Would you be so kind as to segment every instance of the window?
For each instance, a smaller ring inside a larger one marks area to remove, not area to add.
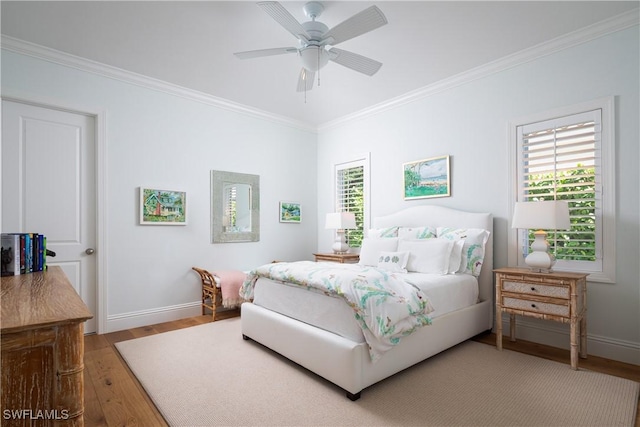
[[[591,280],[610,282],[614,280],[614,250],[615,229],[614,218],[613,139],[611,125],[611,100],[605,100],[589,104],[586,111],[583,106],[565,109],[543,120],[520,121],[512,126],[511,146],[516,146],[514,172],[516,193],[513,201],[565,200],[569,203],[571,226],[569,230],[548,230],[548,240],[557,262],[554,268],[558,270],[588,272]],[[535,230],[513,230],[515,243],[510,251],[510,265],[524,266],[524,258],[528,254]]]
[[[349,246],[353,248],[360,248],[364,234],[364,230],[369,228],[368,213],[369,161],[368,155],[360,159],[335,165],[335,212],[351,212],[355,214],[357,228],[346,230],[346,236]]]

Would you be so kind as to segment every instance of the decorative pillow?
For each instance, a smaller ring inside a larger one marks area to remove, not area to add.
[[[409,256],[409,252],[388,252],[384,251],[380,253],[377,264],[378,268],[392,272],[407,273],[406,267],[408,260]]]
[[[363,239],[360,253],[359,264],[364,265],[377,267],[379,256],[381,252],[393,252],[397,251],[398,242],[398,238],[381,238],[375,239],[367,237]]]
[[[419,240],[400,240],[398,244],[398,251],[409,251],[410,255],[406,267],[408,271],[423,273],[440,274],[447,274],[452,249],[454,245],[454,241],[443,239],[421,239]]]
[[[409,239],[407,240],[416,239],[425,239],[436,238],[437,229],[434,227],[424,226],[426,227],[400,227],[398,230],[398,237],[401,239]]]
[[[374,238],[389,238],[398,237],[398,227],[388,227],[384,228],[373,228],[368,230],[367,237]]]
[[[453,241],[464,240],[462,255],[461,265],[458,272],[471,274],[477,277],[480,273],[484,257],[484,253],[485,245],[489,237],[489,233],[487,230],[470,228],[466,229],[459,229],[443,227],[438,227],[437,232],[438,239],[444,239]]]

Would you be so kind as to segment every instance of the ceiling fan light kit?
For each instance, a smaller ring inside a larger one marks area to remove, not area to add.
[[[340,43],[371,31],[387,24],[387,19],[379,8],[372,6],[354,15],[331,29],[323,23],[315,20],[324,12],[324,6],[320,3],[315,1],[306,3],[303,8],[305,15],[311,20],[300,24],[280,3],[273,1],[256,3],[260,7],[278,23],[299,40],[299,47],[287,47],[256,50],[234,53],[240,59],[247,59],[292,53],[298,53],[303,67],[299,75],[297,91],[301,92],[311,90],[316,73],[330,61],[334,62],[353,70],[370,76],[374,75],[381,67],[382,63],[358,54],[333,47]]]

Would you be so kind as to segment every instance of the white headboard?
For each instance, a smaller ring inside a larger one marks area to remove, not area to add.
[[[493,279],[493,219],[491,213],[472,213],[439,206],[422,205],[404,209],[388,215],[373,218],[373,228],[391,227],[395,226],[414,227],[425,226],[463,228],[481,228],[489,231],[490,235],[485,247],[485,254],[480,275],[478,279],[480,301],[493,301],[494,290]]]

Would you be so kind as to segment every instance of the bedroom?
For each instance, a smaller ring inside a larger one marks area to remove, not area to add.
[[[274,115],[259,115],[252,109],[183,91],[137,74],[117,73],[98,64],[3,37],[2,62],[2,96],[91,112],[104,119],[102,163],[100,230],[97,330],[105,333],[199,314],[199,281],[189,269],[194,265],[245,270],[274,259],[312,259],[312,252],[329,249],[333,235],[323,227],[323,215],[333,210],[333,166],[369,154],[371,174],[371,216],[383,215],[415,204],[428,203],[478,212],[490,212],[494,218],[494,266],[508,266],[508,237],[511,218],[508,146],[508,123],[526,116],[611,96],[615,97],[615,138],[616,240],[615,283],[589,282],[589,349],[593,354],[640,365],[640,270],[640,233],[639,146],[638,20],[636,8],[622,26],[597,34],[587,33],[560,49],[549,46],[503,63],[425,86],[419,93],[331,124],[309,126]],[[238,244],[210,244],[209,171],[224,170],[261,175],[261,241]],[[452,156],[452,196],[427,202],[403,201],[401,193],[401,165],[405,162],[441,155]],[[145,227],[137,224],[137,188],[146,185],[188,192],[188,225],[184,227]],[[519,329],[523,338],[560,347],[567,346],[567,328],[526,320]],[[303,218],[300,224],[278,223],[278,202],[295,201],[301,204]],[[2,2],[3,36],[11,15],[10,2]],[[304,99],[296,97],[300,110],[305,109]],[[250,39],[242,49],[252,47]],[[308,105],[316,100],[309,94]]]

